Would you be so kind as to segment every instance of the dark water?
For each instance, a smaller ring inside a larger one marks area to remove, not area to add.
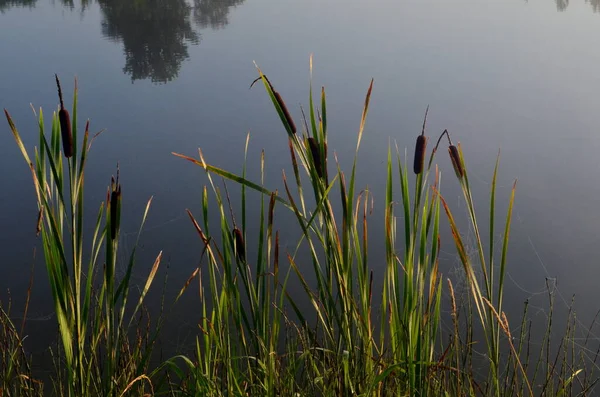
[[[600,243],[598,199],[600,188],[598,181],[600,54],[600,3],[596,0],[479,1],[249,0],[94,0],[0,0],[0,107],[9,109],[30,148],[36,143],[35,121],[28,103],[49,111],[57,105],[53,73],[61,75],[66,92],[72,90],[71,76],[78,76],[80,89],[80,117],[90,117],[93,130],[107,129],[95,143],[88,167],[86,199],[95,205],[103,199],[109,180],[119,162],[124,192],[124,252],[130,251],[146,200],[154,195],[153,208],[141,243],[139,280],[162,249],[171,287],[176,290],[197,266],[201,247],[183,210],[190,208],[198,212],[201,188],[206,181],[200,169],[171,155],[171,151],[194,155],[200,146],[210,162],[235,171],[241,170],[245,134],[252,133],[249,155],[255,177],[261,148],[266,149],[268,185],[281,188],[281,169],[288,167],[287,139],[263,90],[247,88],[256,75],[254,60],[267,72],[297,116],[308,97],[308,58],[315,53],[315,85],[327,86],[330,144],[349,171],[364,95],[371,77],[376,78],[372,104],[359,159],[358,185],[372,188],[376,205],[384,201],[385,159],[389,138],[397,140],[400,146],[412,148],[426,106],[430,104],[429,131],[433,135],[446,128],[463,144],[481,217],[485,217],[491,176],[497,149],[502,150],[498,197],[503,212],[513,179],[519,179],[508,268],[507,300],[516,314],[525,299],[532,299],[538,319],[546,318],[546,279],[558,286],[557,307],[564,311],[574,293],[581,322],[587,323],[599,307],[597,248]],[[40,252],[34,260],[36,210],[30,176],[6,125],[0,123],[0,165],[3,181],[0,193],[0,253],[0,297],[6,300],[10,288],[16,314],[22,306],[32,263],[36,263],[30,326],[31,332],[51,339],[45,331],[54,327]],[[175,346],[187,343],[199,316],[197,297],[192,293],[172,313],[168,342]],[[442,191],[459,216],[467,214],[451,171],[445,173]],[[377,272],[383,262],[382,225],[374,222],[371,265]],[[461,277],[450,239],[443,243],[444,276]],[[283,234],[282,244],[293,248],[296,236]],[[39,337],[39,354],[51,342]],[[449,162],[444,157],[439,163],[449,171]]]

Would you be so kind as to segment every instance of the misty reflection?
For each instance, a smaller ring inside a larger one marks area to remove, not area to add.
[[[215,29],[221,28],[225,26],[229,23],[228,16],[230,8],[242,4],[245,0],[194,0],[194,20],[201,28],[209,27]]]
[[[14,7],[21,7],[34,8],[36,4],[37,0],[0,0],[0,13],[4,13],[7,10]]]
[[[184,0],[98,0],[103,15],[102,32],[105,36],[123,43],[125,59],[124,73],[131,76],[132,82],[136,80],[147,79],[157,83],[166,83],[176,78],[183,62],[189,58],[188,46],[198,44],[201,36],[193,28],[192,20],[200,27],[222,28],[228,23],[228,14],[231,7],[240,4],[245,0],[194,0],[193,6]]]
[[[83,14],[86,10],[93,2],[93,0],[78,0],[77,2],[81,7],[81,13]],[[72,10],[75,9],[76,4],[76,0],[60,0],[60,1],[63,6]]]
[[[586,2],[590,4],[592,8],[593,11],[597,13],[600,13],[600,0],[586,0]]]
[[[101,31],[104,36],[116,42],[122,42],[125,61],[123,72],[131,77],[131,81],[148,79],[156,83],[166,83],[177,78],[183,62],[189,58],[189,45],[197,45],[201,40],[197,28],[223,28],[229,23],[228,16],[231,8],[241,4],[246,0],[57,0],[49,0],[71,10],[79,6],[82,14],[94,3],[98,4],[102,13]],[[38,0],[0,0],[0,13],[14,7],[25,7],[34,8]]]
[[[569,4],[569,0],[555,0],[557,9],[560,12],[565,11]]]
[[[191,22],[191,7],[183,0],[98,0],[103,15],[102,28],[103,35],[114,40],[122,42],[125,59],[124,73],[130,75],[132,80],[147,79],[159,83],[166,83],[176,78],[180,69],[182,62],[188,58],[188,45],[199,43],[199,35],[193,28]]]
[[[555,2],[557,11],[561,12],[566,11],[570,4],[570,0],[554,0]],[[600,0],[585,0],[585,3],[590,5],[593,12],[596,13],[600,13]]]

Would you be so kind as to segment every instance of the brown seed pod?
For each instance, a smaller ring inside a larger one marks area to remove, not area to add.
[[[449,152],[452,163],[456,174],[459,179],[461,179],[462,178],[464,174],[460,157],[457,147],[451,144],[449,147]]]
[[[275,97],[278,103],[284,114],[284,116],[291,129],[294,134],[296,133],[296,127],[294,122],[281,96],[278,92],[274,91],[273,92]]]
[[[418,175],[423,171],[424,166],[424,162],[428,138],[423,135],[419,135],[416,142],[414,160],[414,173]]]
[[[245,262],[245,244],[244,240],[243,235],[239,228],[235,227],[234,226],[233,232],[235,240],[235,248],[237,257],[241,262]]]
[[[110,207],[111,239],[117,239],[117,233],[119,230],[120,217],[121,193],[121,187],[117,180],[115,184],[114,177],[111,184]]]
[[[68,158],[72,157],[73,153],[73,146],[71,126],[69,112],[64,106],[61,87],[60,82],[57,75],[55,73],[55,77],[57,85],[59,98],[60,102],[59,119],[60,124],[64,155]]]
[[[420,174],[424,168],[424,162],[428,138],[425,135],[425,131],[429,106],[427,106],[425,113],[421,134],[418,136],[415,147],[414,163],[413,170],[416,175]]]
[[[322,179],[324,175],[323,164],[321,158],[321,154],[320,149],[318,143],[315,138],[311,137],[308,140],[309,147],[314,161],[317,174]]]

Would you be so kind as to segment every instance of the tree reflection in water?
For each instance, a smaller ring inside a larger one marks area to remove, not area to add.
[[[3,13],[11,8],[16,7],[21,7],[34,8],[36,4],[37,0],[0,0],[0,13]]]
[[[228,15],[231,7],[238,6],[244,2],[244,0],[194,0],[194,21],[202,28],[209,27],[215,29],[223,28],[229,23],[228,19]]]
[[[132,80],[148,79],[157,83],[166,83],[176,78],[183,62],[189,58],[188,46],[198,44],[201,37],[192,25],[192,18],[199,27],[223,28],[228,22],[228,14],[231,7],[241,4],[245,0],[194,0],[193,7],[184,0],[98,0],[103,16],[102,31],[105,36],[117,41],[122,41],[125,57],[124,73],[129,74]]]

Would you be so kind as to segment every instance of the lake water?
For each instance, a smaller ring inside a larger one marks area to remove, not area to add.
[[[236,172],[241,169],[245,135],[251,133],[249,156],[252,176],[257,176],[260,150],[266,149],[268,185],[281,190],[281,170],[288,167],[287,137],[263,89],[247,88],[257,74],[253,61],[262,67],[299,119],[299,105],[308,103],[308,56],[313,53],[315,86],[327,86],[330,145],[347,171],[351,163],[364,96],[371,77],[375,79],[371,108],[359,159],[358,186],[372,188],[376,206],[384,201],[385,158],[390,138],[411,151],[427,104],[430,108],[428,130],[432,137],[446,128],[462,143],[481,217],[485,217],[496,151],[502,150],[498,192],[499,210],[504,211],[513,179],[518,178],[508,269],[507,299],[517,315],[525,298],[532,300],[538,320],[547,314],[546,280],[557,287],[557,307],[564,312],[574,293],[581,322],[587,324],[598,309],[600,270],[596,257],[600,240],[598,151],[600,147],[600,47],[600,0],[455,0],[193,0],[0,0],[0,107],[9,109],[30,148],[36,143],[36,123],[28,104],[50,111],[58,105],[53,74],[60,74],[65,92],[72,92],[72,76],[79,77],[80,118],[90,117],[93,131],[107,129],[95,142],[88,166],[86,199],[96,206],[103,198],[118,161],[121,171],[125,210],[123,246],[130,251],[146,200],[154,195],[154,202],[141,245],[139,277],[143,276],[161,249],[169,272],[169,284],[176,290],[198,264],[201,246],[184,211],[187,207],[198,213],[202,186],[206,181],[200,169],[171,155],[173,151],[195,156],[200,146],[210,162]],[[40,250],[34,260],[36,208],[30,176],[5,123],[0,123],[0,165],[3,181],[0,193],[0,251],[4,254],[0,270],[0,298],[6,300],[10,289],[16,317],[23,303],[32,263],[37,263],[29,321],[31,334],[40,334],[33,350],[40,356],[51,341],[48,330],[55,326]],[[195,331],[197,296],[192,292],[172,313],[168,339],[172,345],[184,345]],[[458,214],[466,214],[452,171],[446,172],[442,192]],[[443,240],[444,276],[459,277],[458,264],[450,238]],[[377,274],[383,259],[382,223],[374,223],[372,249],[381,240],[381,253],[373,252],[371,265]],[[294,245],[294,235],[283,235],[283,244]],[[451,170],[446,157],[439,159],[442,169]]]

